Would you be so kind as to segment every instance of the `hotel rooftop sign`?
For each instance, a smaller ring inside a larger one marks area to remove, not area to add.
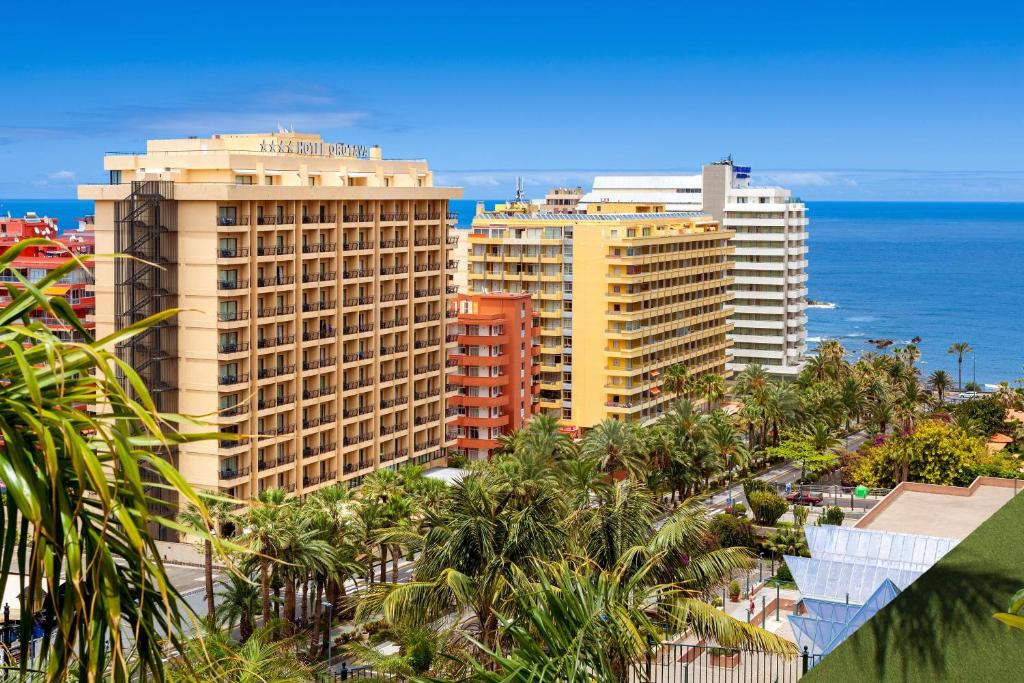
[[[311,156],[344,157],[369,158],[369,148],[365,145],[352,145],[341,143],[328,143],[317,141],[290,141],[270,139],[265,139],[260,142],[259,152],[283,154],[293,154]]]

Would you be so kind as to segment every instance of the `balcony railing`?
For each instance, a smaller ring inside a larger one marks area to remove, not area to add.
[[[428,289],[418,289],[414,290],[415,298],[431,297],[440,295],[441,291],[439,288],[432,288]]]
[[[332,242],[329,243],[325,242],[313,244],[304,244],[302,247],[302,253],[326,253],[335,251],[336,243]]]
[[[370,277],[374,275],[373,269],[368,268],[364,269],[343,270],[343,279],[352,279]]]
[[[217,258],[241,258],[248,257],[249,253],[249,248],[217,248]]]
[[[348,391],[373,385],[373,380],[369,378],[365,378],[360,380],[343,382],[343,390]]]
[[[368,222],[373,220],[372,215],[368,214],[343,214],[343,222]]]
[[[288,305],[286,306],[280,306],[261,309],[257,310],[257,317],[260,318],[294,314],[295,310],[295,305]]]
[[[404,300],[408,299],[409,294],[408,290],[404,292],[390,292],[381,294],[381,302],[390,302],[398,300]]]
[[[293,254],[295,249],[294,245],[273,245],[271,246],[258,246],[256,249],[257,256],[285,255],[289,254]]]
[[[238,373],[234,374],[223,374],[218,376],[218,385],[224,386],[248,382],[250,377],[249,373]]]
[[[370,304],[374,302],[374,296],[361,296],[343,299],[343,306],[347,307],[351,307]]]
[[[295,278],[294,274],[289,276],[279,276],[259,278],[257,280],[257,287],[280,286],[294,284],[295,282]]]
[[[381,240],[380,243],[381,248],[407,248],[409,243],[407,239],[391,239],[389,240]]]
[[[261,349],[274,347],[282,345],[286,345],[294,343],[295,339],[295,335],[283,335],[285,336],[271,337],[266,337],[258,339],[257,344],[257,348]]]
[[[249,216],[245,215],[246,216],[237,216],[233,217],[227,216],[218,216],[217,221],[217,225],[223,227],[240,226],[249,224]]]
[[[370,359],[374,358],[374,352],[370,350],[343,354],[343,362],[347,363]]]
[[[295,394],[283,394],[272,398],[266,399],[259,399],[257,402],[257,410],[264,410],[292,404],[295,402]]]
[[[343,251],[353,251],[373,249],[374,245],[373,241],[367,240],[361,240],[357,241],[343,242]]]
[[[229,354],[234,353],[244,352],[249,350],[250,346],[250,342],[231,342],[229,343],[222,343],[218,345],[218,349],[219,353]]]
[[[403,221],[408,220],[409,214],[407,213],[380,213],[380,220],[385,221]]]
[[[238,468],[234,469],[222,470],[219,473],[219,480],[231,480],[249,476],[251,471],[251,467],[245,467],[243,468]]]
[[[336,363],[336,357],[326,357],[324,358],[316,359],[302,362],[302,370],[309,370],[334,366]]]
[[[249,287],[249,279],[242,279],[240,280],[218,280],[218,290],[231,290],[244,289]]]

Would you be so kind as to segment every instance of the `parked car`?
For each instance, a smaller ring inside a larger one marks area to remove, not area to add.
[[[823,497],[819,494],[806,491],[804,492],[794,492],[786,496],[787,503],[816,506],[823,504]]]

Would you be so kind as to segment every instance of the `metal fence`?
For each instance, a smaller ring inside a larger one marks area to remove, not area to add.
[[[634,676],[634,680],[646,679],[654,683],[786,683],[799,680],[821,657],[805,652],[800,655],[786,658],[767,651],[747,648],[725,648],[704,644],[662,643],[648,658],[643,676]]]
[[[373,680],[380,681],[393,679],[394,675],[389,673],[376,671],[367,666],[348,667],[344,661],[339,667],[328,672],[321,674],[319,683],[335,683],[343,681],[360,680]]]

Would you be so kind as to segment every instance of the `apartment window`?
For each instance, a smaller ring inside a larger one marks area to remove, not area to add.
[[[271,175],[265,175],[264,178],[264,184],[267,185],[271,185],[269,186],[275,185],[275,176]]]
[[[254,184],[254,176],[250,175],[235,175],[235,185],[250,185]]]
[[[218,224],[224,226],[231,226],[237,224],[237,208],[232,206],[223,206],[218,208]]]

